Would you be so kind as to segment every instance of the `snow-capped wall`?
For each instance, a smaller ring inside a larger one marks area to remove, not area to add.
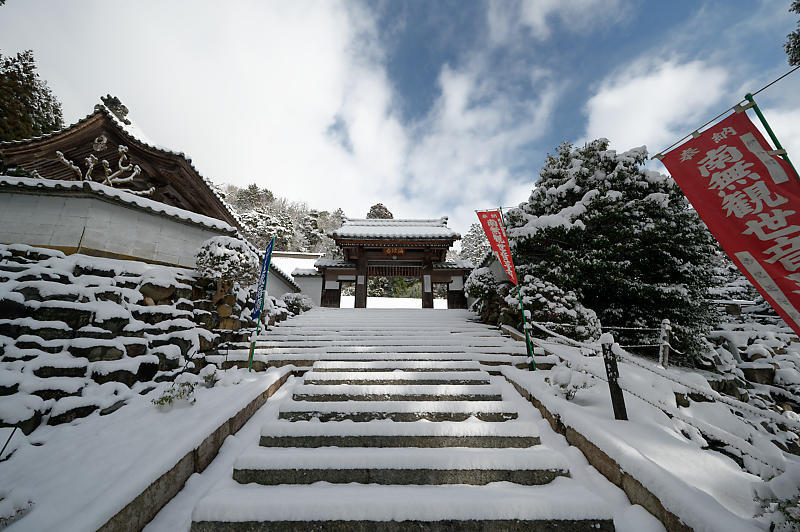
[[[231,234],[222,227],[228,225],[221,222],[218,228],[189,218],[181,219],[168,213],[154,212],[134,204],[126,204],[97,195],[86,194],[79,191],[54,193],[48,189],[19,191],[3,189],[0,199],[0,244],[24,244],[61,250],[67,253],[77,252],[120,258],[130,258],[191,268],[195,266],[195,253],[202,243],[213,236]]]

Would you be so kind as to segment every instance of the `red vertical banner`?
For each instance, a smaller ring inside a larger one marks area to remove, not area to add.
[[[492,248],[510,280],[514,285],[518,284],[508,241],[500,210],[489,210],[487,211],[477,211],[480,222],[486,234]]]
[[[736,265],[794,331],[800,335],[800,204],[800,182],[789,164],[772,153],[772,149],[744,112],[733,114],[665,155],[662,161],[707,226]]]

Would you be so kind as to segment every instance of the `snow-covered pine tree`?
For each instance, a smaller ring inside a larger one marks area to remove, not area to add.
[[[270,214],[264,207],[260,207],[239,214],[240,219],[245,229],[245,234],[248,238],[256,247],[260,249],[264,248],[274,235],[275,239],[275,250],[286,250],[291,249],[291,245],[294,237],[294,229],[291,218],[288,214],[282,213],[276,215]]]
[[[274,194],[266,188],[261,189],[257,184],[253,183],[242,189],[236,187],[232,187],[233,189],[229,194],[227,199],[237,212],[241,213],[260,208],[267,208],[275,199]]]
[[[531,268],[527,265],[521,265],[516,268],[528,321],[544,322],[549,329],[577,340],[583,340],[600,337],[600,323],[594,311],[586,308],[579,302],[575,292],[565,291],[553,284],[528,273]],[[522,318],[519,306],[517,291],[509,282],[498,282],[489,268],[476,268],[468,279],[465,288],[470,296],[476,298],[476,303],[473,308],[481,317],[483,321],[500,325],[507,324],[522,330]],[[532,329],[529,322],[527,328]]]
[[[477,266],[481,261],[490,249],[490,245],[480,224],[474,222],[468,231],[461,239],[461,245],[460,258],[463,260],[468,260]]]
[[[0,141],[24,139],[42,135],[63,128],[63,119],[61,105],[45,82],[36,71],[35,59],[32,51],[28,50],[16,54],[16,56],[0,56]]]
[[[515,262],[525,273],[576,294],[583,305],[595,311],[604,325],[644,327],[658,327],[662,319],[668,318],[673,326],[674,346],[688,355],[683,360],[688,363],[702,348],[702,335],[719,317],[709,298],[709,289],[715,284],[714,263],[717,247],[712,237],[673,180],[668,176],[643,168],[647,155],[645,147],[622,153],[608,150],[608,140],[598,139],[580,148],[563,143],[554,155],[548,155],[540,179],[526,203],[508,212],[506,220]]]
[[[393,215],[385,205],[381,203],[377,203],[371,207],[367,214],[366,218],[371,219],[393,219]]]
[[[793,66],[800,65],[800,19],[797,25],[797,29],[787,35],[787,42],[785,43],[784,48],[787,54],[789,64]],[[800,0],[794,0],[791,5],[789,11],[800,15]]]

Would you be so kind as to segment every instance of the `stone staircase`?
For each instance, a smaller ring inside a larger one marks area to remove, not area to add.
[[[316,309],[269,331],[270,340],[258,346],[265,363],[310,362],[311,370],[287,383],[290,393],[278,406],[275,418],[263,426],[260,439],[236,459],[232,476],[210,491],[194,508],[192,531],[225,530],[613,530],[611,506],[596,482],[587,482],[584,467],[535,410],[501,376],[492,374],[492,367],[501,364],[527,364],[524,347],[501,336],[497,330],[469,321],[472,315],[462,311],[422,310]]]

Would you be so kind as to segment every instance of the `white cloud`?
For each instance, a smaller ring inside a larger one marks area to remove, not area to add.
[[[516,73],[533,92],[507,88],[493,74],[493,66],[478,42],[457,67],[442,67],[439,78],[440,93],[429,114],[413,124],[402,121],[396,90],[387,74],[385,43],[371,8],[357,3],[242,2],[198,5],[189,1],[131,3],[90,0],[80,9],[34,0],[9,3],[0,19],[3,49],[35,48],[41,72],[62,100],[68,122],[89,114],[100,96],[109,92],[120,97],[131,111],[130,118],[157,143],[186,153],[206,177],[242,186],[254,182],[290,199],[304,201],[318,210],[342,207],[349,216],[364,216],[372,203],[383,202],[399,217],[451,216],[451,224],[464,231],[475,217],[472,209],[494,205],[510,189],[518,190],[529,176],[519,175],[521,151],[546,131],[557,93],[549,72],[530,65]]]
[[[540,42],[547,39],[553,34],[553,27],[556,23],[563,29],[573,33],[588,31],[596,27],[606,27],[623,21],[630,14],[630,9],[622,7],[622,0],[521,0],[517,1],[505,0],[490,0],[487,11],[487,18],[491,40],[497,44],[508,44],[517,39],[518,34],[521,30]]]
[[[492,206],[494,202],[505,197],[510,186],[516,190],[524,176],[515,175],[513,166],[522,155],[521,151],[545,132],[559,92],[553,84],[544,84],[538,94],[521,100],[504,92],[484,72],[480,62],[475,62],[468,69],[456,70],[446,66],[440,73],[441,95],[428,118],[420,128],[420,134],[410,152],[408,161],[409,179],[407,187],[412,196],[440,205],[454,204],[453,219],[464,230],[474,219],[472,209]]]
[[[800,108],[779,108],[764,108],[762,110],[770,126],[796,169],[800,168]],[[754,115],[750,118],[760,126],[760,124]],[[772,144],[765,131],[763,133],[766,139]]]
[[[588,118],[585,139],[591,139],[603,137],[608,138],[616,149],[624,150],[646,144],[651,152],[662,149],[708,119],[713,106],[719,102],[726,93],[725,85],[729,77],[725,69],[697,60],[682,63],[672,59],[662,60],[644,59],[610,75],[600,83],[595,93],[588,101],[586,107]]]

